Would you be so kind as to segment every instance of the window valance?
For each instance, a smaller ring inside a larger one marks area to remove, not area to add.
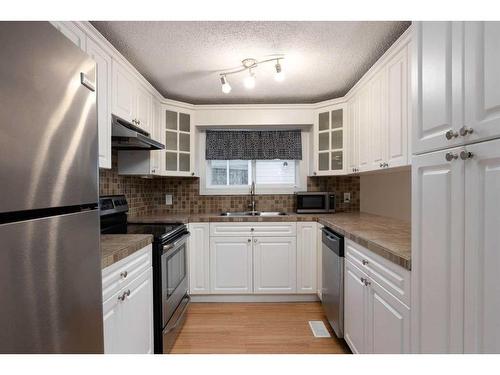
[[[289,160],[302,160],[302,153],[301,130],[206,130],[206,160],[270,160],[274,159]]]

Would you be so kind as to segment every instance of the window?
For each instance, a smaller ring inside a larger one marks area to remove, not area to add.
[[[259,160],[255,161],[237,160],[212,160],[207,162],[207,188],[248,187],[254,180],[257,186],[279,186],[293,188],[296,186],[296,164],[294,160]]]
[[[199,153],[200,195],[248,195],[253,181],[256,186],[256,194],[292,194],[298,191],[306,190],[307,184],[308,162],[306,158],[300,160],[205,160],[205,153]],[[304,131],[302,138],[303,155],[308,155],[309,133]],[[200,135],[200,148],[205,149],[205,135],[203,131]]]

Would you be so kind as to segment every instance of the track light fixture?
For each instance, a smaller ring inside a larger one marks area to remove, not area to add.
[[[244,78],[243,82],[246,89],[254,89],[256,82],[256,78],[253,69],[257,68],[261,64],[269,62],[275,62],[275,80],[278,82],[282,82],[284,79],[284,73],[280,61],[284,59],[284,56],[280,56],[260,61],[252,58],[249,58],[242,60],[242,67],[238,69],[226,72],[220,73],[220,79],[222,87],[222,92],[225,94],[229,94],[231,91],[231,87],[227,79],[227,75],[235,74],[241,72],[248,71],[248,75]]]

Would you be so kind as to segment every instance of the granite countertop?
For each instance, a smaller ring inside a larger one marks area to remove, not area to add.
[[[144,235],[140,234],[108,234],[104,235],[101,235],[101,270],[123,259],[153,242],[153,236],[148,234]]]
[[[158,213],[142,216],[130,216],[128,219],[130,223],[167,223],[180,222],[184,223],[195,222],[260,222],[279,221],[283,222],[304,221],[316,221],[328,227],[381,256],[411,271],[411,226],[408,222],[371,214],[357,212],[355,213],[315,214],[301,214],[291,213],[285,216],[267,217],[232,217],[222,216],[218,213],[196,214],[180,214]]]

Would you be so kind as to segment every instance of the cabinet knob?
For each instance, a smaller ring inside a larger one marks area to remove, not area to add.
[[[365,286],[367,286],[371,285],[371,282],[367,279],[365,279],[365,284],[364,282]]]
[[[384,167],[387,167],[385,168],[389,167],[389,164],[388,163],[384,163]]]
[[[120,277],[125,278],[128,276],[128,272],[126,271],[124,271],[120,273]]]
[[[195,176],[195,173],[193,172],[192,171],[191,176]]]
[[[458,157],[458,155],[451,152],[447,152],[445,156],[446,161],[451,162],[449,161],[456,160]]]
[[[460,158],[463,160],[465,160],[469,159],[473,157],[473,153],[466,151],[462,151],[460,154]]]
[[[459,133],[450,129],[451,130],[448,130],[445,134],[446,139],[449,140],[450,140],[459,136]]]
[[[384,167],[384,165],[385,164],[381,163],[379,165],[380,168]]]
[[[254,231],[254,228],[251,228],[251,231]]]
[[[317,172],[314,171],[313,174],[315,177],[317,174]]]
[[[366,278],[362,277],[361,276],[360,280],[362,283],[366,285],[366,280],[367,282]]]
[[[249,244],[251,241],[250,237],[247,241]]]
[[[369,263],[369,261],[364,259],[362,261],[363,266],[364,265],[370,264]]]
[[[465,136],[474,132],[473,128],[468,128],[465,126],[464,126],[460,128],[459,131],[460,136]]]
[[[254,243],[257,243],[258,242],[257,239],[254,239]]]

